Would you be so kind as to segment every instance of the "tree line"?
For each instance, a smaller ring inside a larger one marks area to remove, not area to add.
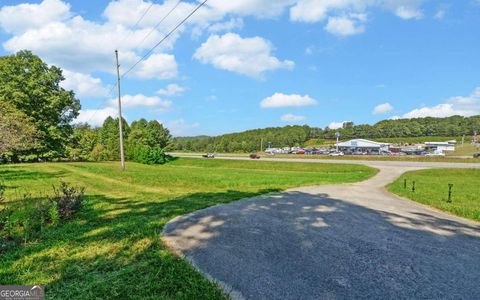
[[[118,160],[120,155],[118,119],[108,117],[100,128],[93,128],[87,124],[72,125],[73,120],[78,117],[81,106],[73,91],[68,91],[61,87],[60,83],[65,79],[60,68],[53,66],[49,66],[29,51],[21,51],[13,55],[0,57],[0,162],[11,161],[53,161],[58,160],[81,161],[95,161]],[[170,142],[171,136],[168,129],[164,128],[158,121],[149,121],[142,119],[134,122],[130,125],[124,120],[124,134],[127,159],[147,164],[163,163],[166,158],[164,151]]]
[[[445,118],[431,118],[433,117],[410,119],[384,120],[372,125],[365,124],[356,125],[351,122],[344,124],[343,128],[336,129],[311,127],[306,125],[302,126],[290,126],[249,130],[244,132],[228,134],[212,137],[207,136],[174,138],[172,148],[182,151],[211,152],[249,152],[258,151],[263,147],[264,150],[269,145],[276,147],[286,147],[303,146],[308,140],[316,140],[320,143],[324,140],[333,140],[338,132],[343,140],[357,138],[373,139],[390,138],[407,138],[429,136],[442,137],[461,136],[465,135],[470,136],[480,132],[480,116],[465,117],[461,116],[453,116]]]

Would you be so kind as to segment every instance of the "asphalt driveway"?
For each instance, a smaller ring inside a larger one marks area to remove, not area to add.
[[[383,187],[404,172],[414,168],[407,166],[375,166],[382,171],[373,178],[364,182],[355,184],[298,188],[281,193],[257,197],[199,211],[176,219],[166,225],[163,238],[174,250],[183,255],[202,272],[219,283],[233,298],[244,299],[480,299],[480,224],[452,216],[390,194]]]

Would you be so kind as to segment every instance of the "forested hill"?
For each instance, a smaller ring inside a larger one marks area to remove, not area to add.
[[[373,125],[357,125],[349,124],[340,129],[318,128],[307,126],[291,126],[249,130],[244,132],[228,134],[214,137],[203,136],[195,137],[183,137],[175,138],[172,145],[175,150],[179,150],[203,152],[248,152],[260,150],[262,139],[265,148],[270,141],[274,147],[299,146],[312,139],[335,139],[335,132],[341,132],[342,139],[361,138],[374,139],[431,136],[446,137],[467,135],[472,135],[476,132],[480,133],[480,116],[467,117],[455,116],[446,118],[425,118],[409,119],[385,120]]]

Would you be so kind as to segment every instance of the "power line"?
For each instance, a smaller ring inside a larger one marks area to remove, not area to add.
[[[153,47],[143,56],[125,72],[119,77],[122,78],[134,69],[138,64],[144,60],[160,45],[166,40],[181,26],[191,17],[203,6],[205,5],[208,0],[205,0],[201,3],[180,22],[169,32]],[[159,26],[178,6],[181,2],[181,0],[174,6],[174,8],[169,11],[156,26],[155,28]],[[97,107],[86,123],[90,122],[95,116],[103,104]],[[153,1],[152,4],[146,11],[142,17],[137,21],[137,25],[143,18],[148,12],[153,4]],[[108,93],[110,95],[118,84],[117,81],[110,89]],[[143,39],[145,39],[152,33],[150,33]]]
[[[135,23],[132,28],[135,29],[145,17],[151,9],[155,3],[153,0],[151,3],[136,22]],[[93,113],[88,119],[85,123],[87,123],[91,121],[96,115],[99,110],[103,105],[103,103],[102,103],[95,109]],[[118,83],[119,82],[115,82],[111,87],[106,95],[110,96],[115,88],[117,87]],[[133,31],[130,31],[125,37],[122,41],[121,44],[125,43],[130,37],[131,36]]]
[[[166,18],[168,18],[173,11],[177,8],[182,1],[178,1],[166,15],[161,19],[139,43],[136,48],[143,44],[148,37],[164,22]]]
[[[148,8],[146,10],[140,18],[135,24],[133,27],[134,28],[140,23],[147,14],[151,8],[152,8],[155,3],[152,1]]]
[[[152,1],[151,3],[144,12],[141,16],[136,22],[133,26],[133,30],[129,32],[126,36],[122,41],[120,44],[121,44],[125,43],[132,34],[134,29],[137,27],[147,14],[153,6],[155,3]]]
[[[205,0],[201,3],[188,15],[179,23],[163,38],[142,57],[133,65],[125,72],[122,74],[121,79],[125,76],[135,68],[138,64],[144,60],[161,44],[167,39],[181,26],[192,16],[209,0]]]

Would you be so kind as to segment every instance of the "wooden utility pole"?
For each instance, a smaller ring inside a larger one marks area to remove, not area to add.
[[[123,135],[123,122],[122,118],[121,99],[120,78],[120,73],[119,69],[120,65],[119,66],[118,50],[115,50],[116,61],[117,79],[117,84],[118,102],[118,106],[119,126],[120,150],[121,166],[122,170],[125,170],[125,158],[124,154]]]

